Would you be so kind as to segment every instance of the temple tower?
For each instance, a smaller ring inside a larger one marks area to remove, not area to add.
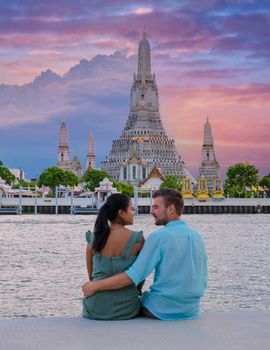
[[[86,171],[90,168],[95,169],[96,167],[96,158],[95,151],[94,140],[92,132],[91,131],[88,141],[87,155],[86,160],[86,165],[85,169]]]
[[[138,52],[138,65],[137,74],[134,73],[130,96],[130,102],[128,119],[120,137],[112,142],[112,148],[110,153],[106,160],[101,163],[101,169],[107,172],[116,180],[120,180],[130,183],[134,183],[134,179],[138,179],[137,169],[132,172],[132,178],[125,176],[130,173],[126,168],[133,157],[134,152],[142,161],[146,163],[147,173],[146,170],[140,179],[140,183],[145,180],[149,171],[155,166],[161,169],[164,175],[175,175],[181,179],[183,176],[191,177],[177,153],[174,141],[168,137],[162,123],[159,111],[159,101],[158,88],[156,82],[155,74],[151,72],[151,64],[150,45],[146,37],[146,33],[143,33],[143,37],[139,43]]]
[[[215,155],[213,138],[212,133],[211,125],[208,119],[207,117],[207,119],[204,126],[204,139],[202,149],[202,162],[199,171],[199,175],[200,177],[204,177],[207,181],[207,187],[209,191],[213,191],[214,179],[220,178],[220,174],[219,171],[220,167],[219,164],[216,159]]]
[[[68,135],[68,130],[65,122],[64,121],[61,123],[60,130],[60,137],[58,149],[58,159],[57,166],[62,169],[65,170],[70,170],[70,161],[69,154]]]

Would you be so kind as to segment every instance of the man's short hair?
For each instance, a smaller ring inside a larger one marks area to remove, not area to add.
[[[182,195],[179,191],[172,189],[162,189],[155,191],[153,194],[153,198],[162,197],[164,201],[165,207],[168,208],[172,203],[175,207],[176,211],[178,215],[181,215],[182,211],[183,211],[184,203]]]

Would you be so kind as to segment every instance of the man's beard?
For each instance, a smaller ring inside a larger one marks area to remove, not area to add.
[[[168,223],[167,219],[164,218],[160,219],[159,219],[155,217],[154,216],[155,220],[155,225],[159,226],[164,225],[166,225]]]

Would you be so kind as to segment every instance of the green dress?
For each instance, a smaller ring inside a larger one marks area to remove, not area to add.
[[[129,319],[137,316],[140,310],[140,300],[136,286],[133,283],[132,285],[116,290],[112,290],[99,292],[89,297],[83,299],[83,317],[92,319],[109,320],[114,320]],[[103,256],[98,253],[93,254],[93,281],[107,278],[125,271],[133,264],[137,257],[138,256],[131,256],[130,254],[135,243],[141,240],[143,233],[133,231],[122,255],[114,257]],[[86,234],[86,239],[89,244],[92,244],[94,236],[92,232],[88,231]]]

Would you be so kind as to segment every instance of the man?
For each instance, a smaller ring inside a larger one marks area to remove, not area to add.
[[[151,212],[155,220],[155,225],[165,225],[164,227],[150,235],[146,241],[142,250],[134,264],[124,273],[119,274],[103,280],[93,282],[89,281],[84,284],[82,288],[85,297],[89,296],[99,291],[122,288],[133,283],[137,285],[155,270],[153,283],[150,287],[150,290],[143,293],[142,300],[142,310],[145,315],[163,320],[176,320],[197,318],[200,313],[200,300],[204,293],[207,283],[207,258],[204,245],[203,240],[200,234],[187,225],[184,221],[180,219],[184,204],[182,196],[178,191],[168,189],[156,191],[153,196],[153,204]]]

